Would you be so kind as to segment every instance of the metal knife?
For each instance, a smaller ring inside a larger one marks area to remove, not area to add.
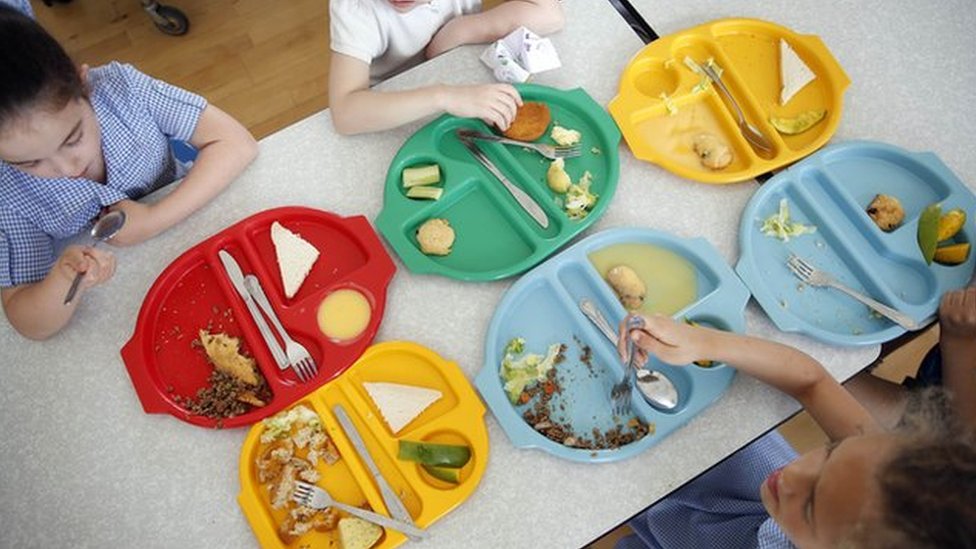
[[[412,525],[416,525],[407,509],[388,482],[382,475],[367,448],[364,441],[342,405],[337,404],[332,408],[342,428],[374,478],[379,488],[383,500],[393,518]],[[415,541],[428,537],[429,533],[425,532],[422,537],[407,535]]]
[[[540,206],[524,191],[509,181],[507,177],[501,172],[481,150],[475,142],[463,137],[458,137],[461,142],[483,166],[489,170],[505,187],[523,209],[543,228],[548,228],[549,224],[548,218]]]
[[[257,307],[245,284],[243,273],[239,265],[231,254],[225,250],[219,250],[218,255],[232,284],[245,304],[249,312],[280,370],[291,366],[285,353],[273,335],[263,316]]]

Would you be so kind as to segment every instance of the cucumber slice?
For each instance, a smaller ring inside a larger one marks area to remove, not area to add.
[[[437,467],[426,465],[422,465],[422,466],[426,472],[435,478],[453,484],[460,484],[460,469],[456,468]]]
[[[443,191],[440,187],[422,186],[416,186],[407,189],[406,194],[407,198],[412,198],[438,200],[442,195]]]
[[[404,169],[402,175],[403,187],[408,188],[436,183],[440,181],[440,173],[438,164],[424,165]]]
[[[466,446],[445,444],[426,443],[401,440],[399,444],[398,459],[418,462],[426,466],[454,468],[461,468],[470,460],[470,448]]]

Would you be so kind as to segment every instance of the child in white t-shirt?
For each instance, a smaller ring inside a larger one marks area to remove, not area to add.
[[[430,115],[445,112],[462,117],[475,117],[506,130],[522,100],[515,88],[507,84],[459,86],[432,85],[412,90],[393,92],[375,92],[370,86],[409,67],[460,45],[492,42],[522,25],[542,35],[561,30],[564,20],[559,0],[509,0],[490,10],[481,13],[481,0],[330,0],[331,54],[329,85],[329,101],[334,126],[340,134],[356,134],[390,129]]]

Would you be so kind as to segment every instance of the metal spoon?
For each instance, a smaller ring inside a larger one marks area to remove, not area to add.
[[[761,156],[765,158],[769,158],[773,156],[774,148],[772,144],[762,132],[747,121],[741,108],[721,79],[720,75],[708,64],[702,64],[702,69],[706,75],[716,86],[732,107],[737,118],[737,123],[743,136],[756,152]]]
[[[663,372],[634,367],[636,375],[636,386],[646,401],[653,407],[663,410],[673,410],[677,405],[679,400],[677,391],[672,381]],[[584,298],[580,301],[579,306],[584,315],[616,346],[617,334],[602,313],[591,300]]]
[[[90,235],[93,240],[92,248],[99,242],[109,240],[116,235],[122,228],[126,219],[125,213],[121,211],[112,211],[99,218],[90,231]],[[63,303],[66,305],[72,301],[76,294],[79,287],[80,283],[87,271],[77,273],[67,293]]]

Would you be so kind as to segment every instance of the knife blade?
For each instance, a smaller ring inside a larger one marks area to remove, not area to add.
[[[509,180],[481,150],[477,144],[469,139],[460,137],[461,142],[481,164],[499,180],[522,208],[543,228],[548,228],[549,224],[548,218],[540,206],[524,191]]]
[[[333,405],[333,410],[342,428],[374,478],[379,488],[383,500],[393,518],[412,525],[417,525],[402,501],[384,477],[383,477],[358,431],[345,410],[341,404]],[[417,541],[430,535],[425,531],[423,537],[408,535],[412,540]]]
[[[251,316],[270,351],[280,370],[291,366],[284,351],[272,334],[262,314],[258,309],[245,284],[243,273],[239,265],[232,255],[225,250],[219,250],[218,255],[233,286],[245,304]]]

